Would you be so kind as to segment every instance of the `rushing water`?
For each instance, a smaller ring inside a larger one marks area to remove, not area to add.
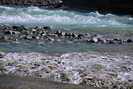
[[[119,16],[111,14],[109,14],[103,15],[97,12],[83,12],[71,10],[56,9],[52,10],[47,9],[43,9],[36,7],[16,7],[0,6],[0,24],[18,25],[33,26],[42,26],[47,25],[53,28],[53,29],[57,29],[61,30],[77,32],[85,33],[88,32],[94,34],[99,33],[97,34],[102,34],[109,37],[117,37],[124,38],[132,37],[133,31],[132,33],[133,23],[133,18],[129,16]],[[48,43],[42,44],[34,42],[32,43],[21,43],[21,45],[18,43],[11,43],[13,44],[7,43],[0,43],[0,49],[6,51],[4,50],[13,51],[31,51],[56,52],[69,52],[70,50],[73,51],[80,51],[99,50],[108,50],[108,48],[115,47],[117,47],[115,45],[111,46],[99,45],[91,45],[79,43],[74,44],[70,43],[66,44],[67,43],[52,43],[54,44]],[[122,48],[132,49],[132,46],[128,45],[128,46],[123,45]],[[55,47],[56,44],[56,49]]]
[[[100,14],[97,12],[87,12],[86,10],[86,14],[84,11],[83,13],[81,12],[72,11],[59,9],[60,10],[51,10],[41,9],[37,7],[19,8],[10,7],[0,6],[0,23],[12,24],[16,24],[33,25],[50,25],[54,26],[59,27],[63,26],[64,29],[64,27],[77,28],[81,28],[88,27],[86,28],[93,27],[108,27],[106,26],[113,27],[129,27],[133,25],[133,18],[132,18],[128,16],[117,16],[112,14],[108,14],[104,15]]]
[[[59,53],[70,52],[65,54],[64,54],[59,57],[55,56],[48,56],[36,53],[28,53],[23,54],[15,53],[11,53],[7,54],[4,58],[0,60],[1,61],[5,62],[4,66],[7,73],[12,73],[20,75],[32,74],[36,76],[39,74],[43,76],[41,77],[47,78],[49,75],[52,80],[60,81],[62,82],[65,77],[61,77],[64,73],[69,80],[68,83],[73,83],[77,84],[81,83],[85,79],[91,77],[103,79],[111,81],[117,81],[121,82],[131,80],[133,80],[132,62],[133,58],[126,55],[133,55],[133,44],[98,44],[76,43],[72,43],[70,40],[68,43],[60,42],[48,42],[48,43],[32,41],[22,42],[16,42],[12,43],[8,42],[0,42],[0,51],[23,52],[38,52],[55,53]],[[82,12],[71,10],[56,9],[52,10],[45,9],[41,9],[37,7],[14,7],[0,6],[0,24],[18,25],[33,26],[42,26],[47,25],[57,30],[62,30],[66,31],[84,33],[97,34],[101,34],[106,37],[113,38],[120,38],[124,39],[129,38],[133,39],[133,17],[127,16],[120,16],[109,14],[103,15],[97,12]],[[103,52],[105,55],[91,53],[90,51],[94,51]],[[118,53],[114,56],[106,55],[106,51],[108,53]],[[49,66],[51,70],[47,72]],[[78,52],[86,52],[84,53],[77,53]],[[74,51],[75,53],[70,53]]]

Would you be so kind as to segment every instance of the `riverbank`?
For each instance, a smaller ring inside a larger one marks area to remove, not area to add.
[[[0,3],[0,5],[15,6],[35,6],[47,8],[61,8],[63,5],[63,1],[61,0],[1,0]]]
[[[55,81],[80,85],[87,85],[100,88],[106,87],[104,88],[109,89],[121,89],[119,88],[127,89],[132,89],[133,87],[133,73],[132,68],[133,70],[132,61],[132,56],[123,55],[119,54],[112,55],[104,54],[93,52],[90,52],[86,53],[73,53],[57,54],[57,53],[52,55],[41,53],[2,53],[3,57],[2,55],[0,59],[1,69],[0,74],[11,74],[19,76],[29,76],[37,78],[45,78],[52,81]]]
[[[62,8],[66,7],[70,8],[79,9],[93,11],[98,11],[102,13],[112,13],[120,15],[133,15],[132,11],[133,7],[133,2],[131,0],[125,1],[127,0],[103,0],[99,1],[95,0],[88,0],[90,1],[86,0],[83,1],[79,0],[1,0],[0,3],[0,5],[8,5],[12,6],[10,5],[21,6],[35,6],[47,8],[60,8],[64,7]]]
[[[7,75],[0,75],[0,89],[98,89],[100,88],[96,88],[88,86],[75,85],[63,83],[56,82],[45,80],[47,79],[42,79],[30,77],[22,77]]]

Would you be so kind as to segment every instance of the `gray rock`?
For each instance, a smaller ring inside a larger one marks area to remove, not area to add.
[[[17,5],[21,6],[19,5],[23,6],[27,5],[25,6],[32,6],[30,5],[37,6],[41,7],[42,6],[46,8],[59,8],[63,6],[63,1],[61,0],[0,0],[0,4],[3,5]]]
[[[0,52],[0,58],[2,58],[6,55],[5,54],[4,52]]]
[[[132,43],[133,41],[132,39],[128,39],[127,42],[128,43]]]
[[[133,41],[132,39],[128,39],[125,41],[121,39],[117,38],[111,39],[106,38],[101,35],[98,34],[94,35],[91,36],[89,33],[84,34],[80,33],[68,32],[64,32],[59,30],[55,31],[51,31],[53,30],[49,27],[45,26],[41,28],[42,27],[27,28],[23,26],[7,26],[6,28],[6,24],[5,26],[0,26],[0,39],[1,43],[2,41],[6,42],[7,41],[28,40],[35,40],[52,41],[63,41],[67,42],[68,41],[75,42],[79,42],[83,41],[82,42],[92,43],[109,44],[117,44],[132,43]]]

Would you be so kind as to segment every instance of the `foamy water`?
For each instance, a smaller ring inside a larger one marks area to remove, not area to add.
[[[116,86],[118,86],[122,84],[122,86],[127,88],[125,84],[124,86],[123,83],[131,84],[132,86],[133,82],[133,64],[133,59],[131,56],[121,55],[117,55],[111,56],[106,54],[100,54],[95,52],[85,53],[78,53],[74,52],[76,53],[69,53],[63,54],[59,56],[50,56],[46,54],[34,53],[9,53],[5,55],[5,57],[0,59],[1,66],[2,65],[3,65],[3,73],[10,74],[15,74],[21,76],[29,76],[36,77],[47,78],[51,80],[69,83],[78,84],[82,83],[86,80],[86,84],[97,83],[92,86],[96,86],[99,87],[107,85],[108,86],[110,87],[114,85],[112,84],[116,84]],[[106,85],[100,85],[101,83],[98,81],[100,81]],[[1,74],[2,72],[2,71],[0,71]],[[113,89],[115,88],[110,88]],[[90,81],[91,79],[91,83]]]
[[[105,35],[110,37],[126,38],[132,38],[133,34],[132,32],[133,24],[133,18],[129,16],[119,16],[111,14],[108,14],[104,15],[97,12],[80,12],[72,10],[55,9],[53,10],[43,9],[36,7],[16,7],[0,6],[0,24],[12,24],[19,25],[34,26],[38,25],[41,26],[48,25],[51,27],[56,29],[57,30],[68,30],[72,32],[88,33]],[[100,48],[112,48],[110,47],[106,47],[105,45],[101,47],[101,45],[97,45],[79,44],[73,43],[75,44],[57,43],[50,44],[48,43],[43,44],[31,43],[27,43],[21,42],[23,43],[16,43],[11,44],[3,43],[0,44],[0,49],[3,51],[20,51],[28,51],[55,52],[72,52],[87,51],[91,49],[95,50],[97,47],[98,46]],[[130,49],[128,46],[128,50],[132,50],[132,46],[130,46]],[[122,45],[122,48],[125,48],[125,46],[123,47]],[[102,50],[104,49],[99,49]],[[56,49],[55,47],[56,45]]]
[[[0,46],[1,51],[3,50],[22,52],[20,51],[26,50],[26,52],[29,50],[33,52],[33,51],[37,51],[40,50],[44,52],[48,52],[49,54],[49,50],[55,53],[61,51],[65,52],[64,49],[65,51],[70,53],[62,54],[61,56],[51,56],[43,54],[37,53],[10,53],[6,54],[5,57],[0,59],[0,64],[3,66],[4,70],[0,72],[1,73],[3,72],[8,74],[12,73],[17,75],[28,76],[33,76],[37,77],[48,78],[52,80],[70,83],[79,84],[86,80],[87,79],[97,79],[110,81],[114,83],[117,82],[121,82],[119,83],[133,81],[133,58],[129,56],[126,56],[126,53],[133,53],[132,48],[133,48],[131,43],[131,45],[125,45],[121,46],[115,45],[107,45],[109,46],[101,45],[76,44],[63,44],[65,43],[60,44],[56,43],[54,44],[48,43],[50,44],[33,44],[25,43],[19,44],[1,43]],[[119,33],[112,32],[113,35],[119,36],[132,37],[132,30],[126,31],[129,30],[125,28],[131,27],[131,30],[133,26],[133,18],[129,16],[119,16],[111,14],[109,14],[103,15],[97,12],[85,12],[87,13],[81,12],[71,11],[59,9],[57,10],[53,10],[41,9],[37,7],[29,7],[27,8],[0,6],[0,24],[6,24],[29,25],[33,26],[38,25],[49,25],[54,28],[62,27],[60,28],[70,29],[79,28],[83,30],[85,30],[82,28],[99,27],[106,27],[121,28],[125,29],[124,33],[123,31]],[[87,53],[91,48],[96,49],[97,46],[100,47],[99,51],[103,52],[115,50],[118,53],[122,51],[123,55],[109,56],[111,55],[104,55],[93,53]],[[86,53],[71,53],[71,52],[75,51],[81,52],[86,51]],[[110,34],[110,32],[105,32],[106,35]],[[105,46],[105,51],[104,49]]]
[[[85,12],[87,13],[72,11],[59,9],[57,10],[53,10],[41,9],[37,7],[19,8],[21,7],[16,8],[14,7],[0,6],[0,23],[3,24],[15,24],[32,25],[49,25],[55,27],[73,28],[96,27],[131,27],[133,24],[133,18],[128,16],[119,16],[111,14],[109,14],[103,15],[97,12]]]

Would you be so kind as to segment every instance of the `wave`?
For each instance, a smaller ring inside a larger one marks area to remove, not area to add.
[[[14,24],[31,25],[47,25],[56,26],[73,27],[128,27],[133,25],[133,18],[128,16],[119,16],[111,14],[109,14],[103,15],[97,12],[87,12],[85,13],[73,11],[59,9],[57,10],[53,10],[43,9],[36,7],[27,7],[29,8],[24,7],[22,8],[18,7],[14,7],[0,6],[0,23],[3,24]]]

